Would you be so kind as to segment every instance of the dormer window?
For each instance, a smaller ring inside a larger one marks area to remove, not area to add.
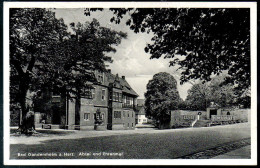
[[[99,74],[98,77],[98,81],[101,83],[105,82],[104,81],[103,74]]]
[[[98,70],[97,72],[96,70],[96,77],[98,82],[100,83],[104,83],[104,73]]]

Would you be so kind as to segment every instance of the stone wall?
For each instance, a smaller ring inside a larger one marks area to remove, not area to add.
[[[201,120],[206,119],[207,114],[206,111],[197,111],[179,110],[174,110],[172,111],[171,112],[171,119],[170,126],[171,128],[186,127],[190,127],[192,122],[197,119]]]
[[[251,110],[249,109],[244,109],[228,108],[223,108],[221,114],[224,115],[228,115],[229,112],[229,115],[233,115],[235,119],[236,120],[240,120],[244,122],[248,122],[251,115],[249,114],[251,114]]]
[[[171,128],[186,127],[190,127],[192,122],[197,119],[202,120],[206,120],[210,119],[209,110],[211,109],[208,109],[208,111],[197,111],[179,110],[175,110],[171,111],[171,119],[170,126]],[[219,117],[223,119],[223,121],[229,120],[230,119],[235,120],[241,122],[248,122],[251,115],[250,116],[251,112],[250,109],[238,109],[232,108],[234,109],[228,108],[222,109],[220,108],[215,110],[217,110],[217,115],[212,115],[213,118],[210,118],[213,120],[220,120]],[[200,113],[201,114],[198,119],[198,114]]]

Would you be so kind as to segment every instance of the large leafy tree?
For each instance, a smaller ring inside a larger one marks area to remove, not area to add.
[[[66,94],[68,98],[71,94],[76,97],[76,102],[77,106],[76,113],[76,122],[78,122],[80,116],[79,112],[80,104],[80,98],[83,96],[88,96],[93,83],[97,82],[94,72],[96,69],[102,72],[106,70],[105,62],[112,62],[112,58],[106,55],[108,53],[117,51],[113,46],[120,44],[122,38],[126,38],[126,33],[119,32],[100,26],[99,22],[95,18],[91,22],[81,23],[71,23],[70,25],[73,31],[69,38],[64,39],[54,50],[55,57],[56,69],[51,69],[55,71],[51,73],[54,74],[55,81],[52,85],[56,90],[62,94]]]
[[[170,121],[171,115],[171,110],[177,108],[180,101],[180,97],[178,92],[177,89],[177,83],[173,76],[165,72],[161,72],[154,75],[152,80],[149,81],[147,85],[147,91],[145,94],[145,106],[146,116],[151,117],[159,123],[159,128],[161,128]]]
[[[55,13],[50,10],[35,8],[25,9],[10,9],[10,56],[11,78],[10,84],[11,88],[11,97],[14,102],[19,102],[22,110],[22,117],[26,118],[27,109],[26,100],[29,90],[33,91],[38,91],[38,95],[46,90],[55,91],[68,96],[72,93],[79,99],[82,95],[87,94],[87,89],[91,87],[92,83],[96,81],[93,71],[97,69],[101,71],[105,71],[105,61],[111,62],[113,60],[105,54],[116,51],[113,45],[118,45],[121,41],[121,39],[126,37],[125,33],[113,31],[107,28],[101,27],[95,18],[92,22],[87,22],[84,24],[78,23],[76,26],[73,22],[70,26],[74,29],[72,33],[67,33],[67,28],[62,19],[59,20],[55,18]],[[20,127],[24,131],[28,130],[28,126],[25,121]],[[50,103],[48,101],[44,103]]]
[[[222,76],[217,76],[213,78],[210,82],[202,83],[204,82],[199,82],[193,85],[189,91],[188,89],[188,95],[185,101],[185,103],[187,107],[186,108],[190,110],[205,110],[209,106],[210,102],[214,102],[221,106],[222,107],[226,107],[231,106],[237,103],[237,97],[236,93],[233,88],[235,87],[231,84],[223,85],[223,80],[224,82],[225,75],[220,75]]]
[[[76,93],[80,94],[85,94],[83,89],[91,86],[92,82],[97,82],[93,72],[94,70],[105,71],[105,62],[112,62],[112,58],[106,55],[108,53],[117,51],[113,46],[120,44],[122,38],[126,38],[126,34],[124,33],[111,30],[109,28],[101,27],[99,23],[95,18],[93,21],[84,23],[85,24],[79,23],[75,24],[74,22],[70,24],[73,30],[73,32],[69,39],[63,41],[61,45],[56,48],[54,52],[60,58],[58,67],[59,67],[61,72],[55,76],[59,76],[61,82],[55,87],[62,88],[66,87],[68,91],[72,92],[76,91]]]
[[[151,43],[146,46],[145,51],[151,54],[151,58],[157,58],[162,57],[170,59],[170,66],[179,65],[182,70],[181,82],[185,82],[194,79],[199,79],[205,81],[210,81],[213,74],[218,74],[227,69],[229,76],[226,77],[225,83],[230,83],[235,84],[238,91],[242,94],[246,90],[250,88],[250,9],[244,8],[229,8],[225,9],[221,8],[138,8],[134,9],[114,8],[110,11],[113,11],[114,15],[111,19],[111,21],[119,24],[124,15],[130,14],[130,18],[126,23],[135,33],[144,32],[152,32],[154,35]],[[86,9],[85,14],[89,15],[91,11],[94,11],[98,9]],[[175,57],[179,55],[183,57]]]
[[[11,8],[10,11],[10,51],[10,58],[11,78],[10,82],[11,100],[15,102],[19,102],[22,112],[22,116],[25,120],[26,116],[26,112],[29,110],[26,104],[26,101],[28,90],[33,88],[33,84],[35,79],[37,79],[37,72],[34,66],[38,63],[45,62],[49,59],[46,54],[50,48],[56,44],[63,36],[67,34],[66,30],[67,28],[62,19],[56,19],[53,12],[42,9],[38,9],[34,8],[30,9],[24,8]],[[20,126],[23,126],[26,131],[26,121]]]
[[[195,84],[188,90],[188,94],[187,97],[185,101],[187,107],[186,108],[190,110],[206,110],[207,106],[209,103],[210,102],[209,97],[210,92],[209,89],[208,83],[197,83],[199,84]]]

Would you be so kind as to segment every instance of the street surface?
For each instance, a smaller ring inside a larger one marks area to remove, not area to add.
[[[148,129],[111,131],[72,131],[68,134],[56,135],[43,135],[29,137],[23,136],[10,136],[10,159],[67,159],[71,158],[76,159],[101,159],[105,158],[110,159],[171,159],[178,158],[195,153],[220,146],[229,143],[242,141],[250,138],[250,124],[246,123],[211,127],[194,128],[159,130]]]

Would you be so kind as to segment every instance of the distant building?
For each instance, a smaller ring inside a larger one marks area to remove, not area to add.
[[[211,102],[206,111],[198,111],[176,110],[172,110],[171,113],[171,121],[169,126],[170,128],[189,127],[204,127],[218,125],[227,124],[231,124],[243,122],[250,122],[251,110],[249,109],[241,109],[234,107],[221,107],[217,104],[213,102]]]
[[[136,100],[138,95],[131,87],[126,80],[125,76],[119,77],[118,75],[114,75],[110,72],[103,72],[95,71],[95,75],[98,81],[98,82],[93,85],[94,89],[87,90],[87,94],[78,101],[73,96],[71,100],[64,96],[57,94],[52,94],[52,108],[51,113],[47,114],[45,122],[44,127],[59,128],[71,129],[88,130],[93,130],[94,128],[95,116],[97,111],[101,112],[101,117],[104,121],[103,124],[105,129],[113,130],[116,129],[135,129],[135,114]]]
[[[137,99],[136,115],[136,124],[143,124],[147,123],[148,120],[145,115],[144,103],[144,99]]]

